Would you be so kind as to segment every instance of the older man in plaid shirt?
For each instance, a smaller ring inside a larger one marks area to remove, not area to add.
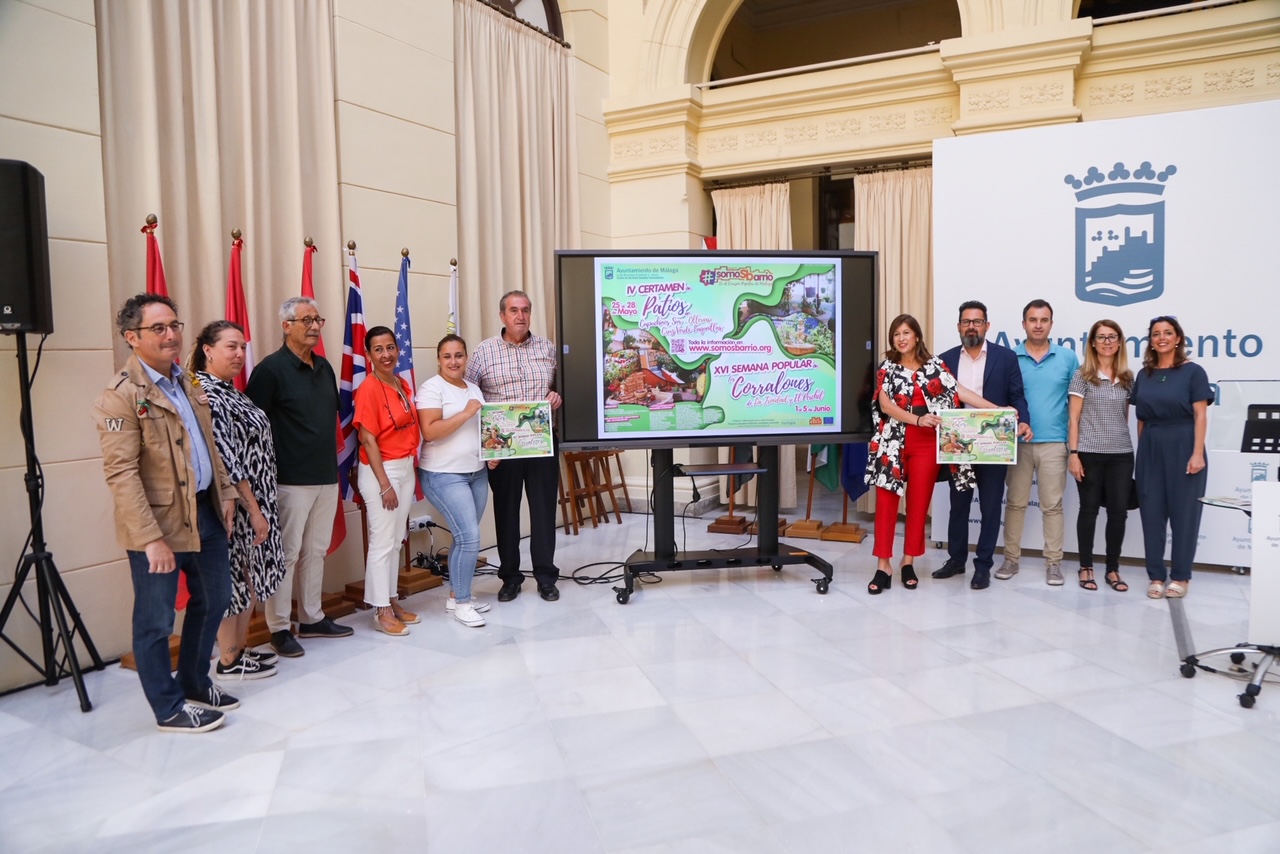
[[[554,562],[559,461],[556,456],[505,460],[489,471],[500,565],[498,574],[503,583],[497,599],[502,603],[515,600],[523,583],[520,550],[520,512],[522,491],[528,498],[531,530],[530,549],[534,577],[540,596],[547,601],[557,601],[559,571]],[[525,293],[517,290],[506,293],[500,300],[499,314],[503,327],[500,335],[482,341],[469,358],[465,379],[476,383],[489,403],[547,400],[554,411],[561,406],[561,397],[555,390],[556,359],[553,341],[530,332],[531,301]]]

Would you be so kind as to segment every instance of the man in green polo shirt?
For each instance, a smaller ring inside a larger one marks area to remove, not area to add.
[[[265,613],[273,649],[283,657],[300,657],[305,651],[291,633],[291,608],[295,576],[298,590],[299,637],[333,638],[353,635],[352,628],[338,624],[324,614],[321,603],[324,563],[339,498],[336,438],[338,399],[336,375],[325,358],[315,353],[325,321],[311,298],[293,297],[284,302],[279,313],[285,340],[282,347],[259,362],[252,373],[245,393],[270,419],[277,464],[279,519],[284,548],[285,576],[276,593],[266,600]]]

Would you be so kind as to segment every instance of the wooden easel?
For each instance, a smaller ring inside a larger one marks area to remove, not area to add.
[[[816,455],[812,451],[812,444],[810,450],[810,474],[805,518],[797,521],[786,529],[787,537],[818,539],[822,537],[822,533],[826,528],[822,521],[812,518],[814,487],[816,479],[813,475],[816,468]]]
[[[737,490],[732,487],[729,492],[728,507],[728,514],[719,517],[708,525],[707,532],[716,533],[741,534],[746,533],[750,525],[746,517],[734,515],[734,496]],[[735,449],[731,447],[729,451],[730,464],[735,463]],[[729,475],[731,485],[737,484],[733,475]]]
[[[842,517],[842,521],[827,527],[821,534],[820,539],[830,541],[835,541],[859,543],[867,536],[867,531],[857,523],[849,523],[848,514],[850,501],[848,493],[844,490]]]

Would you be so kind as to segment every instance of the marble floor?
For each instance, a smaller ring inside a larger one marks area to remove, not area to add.
[[[306,657],[281,662],[278,677],[228,687],[244,703],[221,731],[191,737],[156,732],[134,674],[114,666],[85,678],[96,709],[82,715],[70,682],[0,697],[0,852],[115,852],[594,852],[1234,852],[1280,852],[1280,684],[1266,688],[1252,711],[1237,705],[1240,684],[1220,675],[1181,678],[1167,604],[1145,599],[1140,567],[1126,567],[1129,593],[1046,587],[1041,560],[1026,557],[1021,575],[977,593],[961,581],[927,578],[945,557],[933,549],[918,562],[925,579],[914,593],[895,586],[877,598],[864,592],[874,565],[870,540],[860,545],[805,542],[836,566],[830,593],[821,597],[801,569],[673,572],[641,588],[625,607],[606,586],[562,582],[560,602],[541,602],[530,582],[515,603],[495,604],[483,629],[466,628],[445,615],[441,588],[405,600],[425,618],[406,639],[377,634],[366,612],[342,620],[356,631],[351,639],[305,641]],[[1185,605],[1199,650],[1244,640],[1249,579],[1207,570],[1197,574]],[[623,557],[646,541],[647,517],[636,516],[558,541],[561,570]],[[687,521],[688,548],[729,548],[742,540],[705,532],[705,521]],[[481,596],[493,602],[499,583],[490,576],[476,583]]]

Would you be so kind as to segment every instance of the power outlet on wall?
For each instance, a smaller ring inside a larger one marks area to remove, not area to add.
[[[436,526],[430,515],[422,515],[411,518],[408,523],[408,529],[411,531],[419,531],[434,527]]]

